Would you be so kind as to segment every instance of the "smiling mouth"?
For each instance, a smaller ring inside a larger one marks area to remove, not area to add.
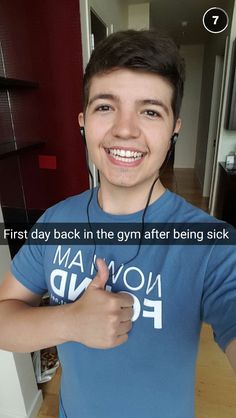
[[[146,154],[144,153],[139,151],[127,150],[115,148],[105,148],[106,153],[112,156],[115,160],[129,163],[130,162],[134,162],[139,160]]]

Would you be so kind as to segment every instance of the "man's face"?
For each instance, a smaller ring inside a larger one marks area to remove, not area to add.
[[[106,74],[94,76],[91,81],[88,105],[85,115],[79,114],[79,120],[80,126],[84,126],[89,154],[91,159],[99,171],[101,183],[122,187],[140,187],[148,188],[157,176],[170,146],[170,140],[174,132],[178,132],[180,127],[180,120],[174,125],[174,118],[171,103],[173,91],[169,83],[163,78],[157,75],[144,72],[137,72],[125,69],[119,69]]]

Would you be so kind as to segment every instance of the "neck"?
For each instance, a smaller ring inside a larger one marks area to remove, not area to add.
[[[101,184],[98,193],[98,199],[100,207],[106,212],[111,214],[118,215],[122,215],[131,214],[139,211],[144,209],[146,205],[150,190],[153,182],[147,185],[144,194],[144,188],[142,184],[138,189],[136,185],[134,188],[130,187],[123,187],[117,186],[107,183],[101,179]],[[149,204],[153,203],[156,200],[165,192],[165,188],[158,179],[153,188]]]

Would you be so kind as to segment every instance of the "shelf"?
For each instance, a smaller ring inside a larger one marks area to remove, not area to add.
[[[3,77],[0,77],[0,90],[18,89],[22,89],[29,88],[29,89],[34,88],[38,88],[39,86],[39,84],[35,82],[23,80],[16,79]]]
[[[13,141],[9,142],[0,144],[0,160],[3,159],[25,152],[28,152],[29,150],[41,147],[46,143],[42,141],[33,142],[28,141],[22,142],[19,144]]]
[[[220,166],[218,184],[216,198],[215,213],[218,218],[223,220],[236,227],[236,197],[235,193],[236,185],[236,178],[235,171],[231,170],[225,170],[225,163],[220,163]]]
[[[221,162],[219,163],[220,165],[226,173],[228,175],[236,175],[236,170],[235,168],[231,169],[232,170],[226,168],[226,164],[225,162]]]

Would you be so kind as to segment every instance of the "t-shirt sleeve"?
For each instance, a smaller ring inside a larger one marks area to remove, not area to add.
[[[11,266],[11,271],[15,278],[23,285],[31,291],[37,294],[43,295],[47,290],[43,265],[43,246],[36,245],[32,245],[24,244],[15,256],[12,261]]]
[[[37,294],[42,295],[47,292],[47,286],[45,278],[44,265],[44,256],[45,246],[36,244],[28,244],[26,240],[26,242],[21,248],[18,252],[13,259],[11,263],[11,271],[15,278],[23,285],[31,291]],[[46,222],[47,214],[49,211],[48,209],[39,219],[36,223],[41,223]]]
[[[211,325],[214,333],[215,340],[224,352],[229,342],[236,338],[236,250],[235,246],[221,245],[215,245],[212,250],[209,258],[206,273],[202,301],[202,320]]]

